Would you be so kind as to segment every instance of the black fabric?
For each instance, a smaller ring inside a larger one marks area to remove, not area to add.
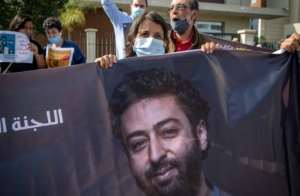
[[[1,125],[0,140],[0,195],[27,196],[39,195],[90,196],[106,195],[111,196],[139,196],[144,194],[137,187],[129,170],[127,158],[119,142],[112,135],[108,102],[115,87],[131,71],[162,67],[179,74],[193,83],[209,103],[211,110],[209,117],[209,139],[211,143],[203,172],[211,183],[228,193],[237,196],[299,196],[299,64],[296,58],[288,54],[276,55],[262,53],[239,51],[216,51],[212,56],[196,51],[153,57],[133,58],[121,60],[110,69],[101,71],[97,64],[80,65],[72,67],[0,75],[0,121]],[[46,111],[60,110],[62,111],[63,123],[49,126],[13,131],[14,118],[21,117],[22,127],[25,123],[24,117],[46,123]],[[289,78],[291,86],[288,109],[284,110],[282,103],[282,89],[288,73],[293,75]],[[3,131],[3,119],[5,119],[7,130]]]
[[[299,62],[298,55],[295,54],[292,59],[290,64],[289,75],[289,103],[287,108],[285,112],[285,116],[283,118],[284,136],[286,148],[286,156],[288,171],[289,183],[290,187],[291,195],[300,195],[300,135],[300,107],[299,103],[300,99],[300,70],[298,62]]]

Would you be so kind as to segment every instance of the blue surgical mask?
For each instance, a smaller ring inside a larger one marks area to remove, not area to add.
[[[144,8],[136,7],[132,7],[131,13],[131,17],[134,19],[140,16],[144,13],[145,9]]]
[[[48,41],[51,45],[52,44],[58,45],[61,41],[61,37],[58,35],[54,36],[53,36],[48,39]]]
[[[186,32],[189,27],[189,23],[188,23],[187,19],[179,19],[177,20],[171,20],[171,26],[174,31],[180,35],[182,35]]]
[[[161,55],[165,54],[165,51],[164,42],[161,40],[150,37],[146,38],[136,38],[134,43],[133,50],[136,54],[138,57],[145,56]]]

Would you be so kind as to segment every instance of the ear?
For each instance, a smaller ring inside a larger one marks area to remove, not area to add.
[[[198,11],[194,10],[191,16],[192,21],[195,23],[196,23],[198,16]]]
[[[205,120],[200,120],[200,121],[197,126],[196,129],[197,136],[200,146],[201,150],[204,151],[208,148],[207,130],[207,127],[205,122],[203,121]]]

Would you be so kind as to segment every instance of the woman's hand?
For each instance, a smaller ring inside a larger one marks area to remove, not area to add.
[[[99,64],[101,68],[107,69],[112,67],[113,64],[117,62],[117,57],[115,55],[109,54],[110,55],[105,55],[101,57],[96,59],[95,62]]]

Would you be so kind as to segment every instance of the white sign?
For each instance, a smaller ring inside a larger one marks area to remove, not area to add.
[[[5,31],[0,31],[0,62],[5,62],[26,63],[32,63],[33,61],[33,54],[29,47],[30,42],[28,38],[25,34],[19,32]]]

